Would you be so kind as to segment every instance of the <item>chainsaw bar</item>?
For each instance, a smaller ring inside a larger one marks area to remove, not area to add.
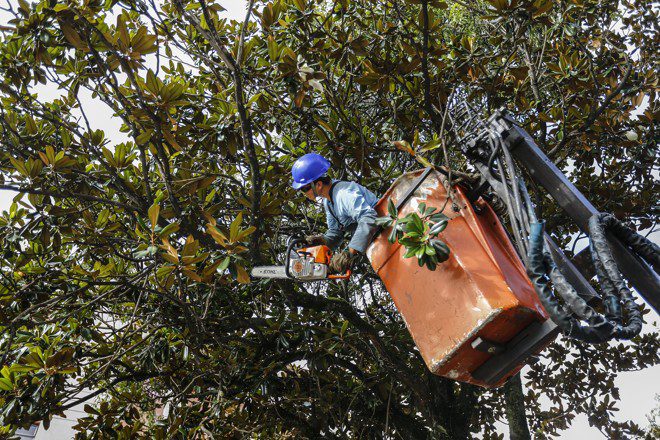
[[[290,278],[286,275],[286,271],[284,266],[260,266],[258,267],[254,267],[251,272],[251,276],[259,278],[272,278],[285,279]]]

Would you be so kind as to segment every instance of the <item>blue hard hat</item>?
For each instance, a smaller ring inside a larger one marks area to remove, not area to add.
[[[293,188],[297,190],[309,183],[310,183],[326,174],[326,173],[330,167],[330,162],[321,155],[314,153],[309,153],[297,159],[293,166],[291,171],[293,179]]]

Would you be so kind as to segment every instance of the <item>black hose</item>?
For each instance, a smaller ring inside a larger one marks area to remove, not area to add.
[[[639,234],[635,231],[627,227],[610,213],[601,213],[597,215],[600,223],[621,241],[632,249],[635,253],[641,257],[651,265],[657,273],[660,273],[660,247],[647,238]]]
[[[598,343],[606,341],[612,338],[616,325],[597,313],[583,300],[566,280],[553,262],[549,254],[543,251],[544,238],[543,231],[544,227],[543,223],[532,223],[530,227],[529,248],[527,273],[545,309],[553,320],[561,329],[565,335],[590,343]],[[546,274],[550,275],[556,290],[560,291],[564,301],[587,321],[588,325],[584,326],[568,311],[560,304],[554,296],[548,282],[549,280]]]
[[[500,145],[500,159],[499,164],[505,198],[515,238],[527,261],[528,273],[542,302],[553,319],[568,336],[590,343],[600,343],[614,338],[623,339],[630,339],[640,333],[643,321],[639,307],[634,301],[632,294],[621,277],[612,256],[605,234],[605,226],[624,242],[647,257],[650,263],[660,261],[658,246],[624,226],[611,215],[605,213],[593,217],[590,226],[592,239],[590,245],[602,291],[602,297],[606,315],[598,314],[577,292],[560,271],[549,253],[544,249],[543,226],[536,218],[528,192],[517,175],[507,148]],[[509,178],[512,183],[513,195],[509,190],[502,167],[503,159],[509,169]],[[547,283],[552,280],[553,288],[563,300],[565,307],[558,302]],[[517,230],[529,233],[529,241],[517,234]],[[532,251],[532,235],[536,241]],[[624,326],[624,313],[627,319]]]
[[[592,216],[589,221],[592,257],[598,277],[602,284],[605,295],[605,305],[612,320],[617,323],[616,337],[623,339],[629,339],[637,335],[641,331],[643,320],[641,312],[618,269],[606,237],[606,228],[612,230],[617,235],[625,230],[624,243],[629,245],[628,239],[633,239],[636,247],[644,246],[646,256],[650,258],[658,257],[657,246],[650,242],[644,243],[645,238],[640,236],[634,238],[635,233],[626,228],[611,214],[604,213]],[[622,307],[627,317],[627,325],[622,324]]]

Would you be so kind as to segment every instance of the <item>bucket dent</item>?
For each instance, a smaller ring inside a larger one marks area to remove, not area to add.
[[[447,228],[438,236],[450,249],[450,257],[433,271],[418,265],[415,258],[403,258],[406,249],[398,243],[388,243],[388,229],[376,237],[366,253],[374,269],[380,277],[402,316],[427,366],[433,373],[453,379],[483,386],[499,385],[521,368],[522,363],[496,384],[487,384],[472,377],[470,373],[491,357],[491,353],[472,348],[472,342],[478,338],[497,344],[505,344],[534,321],[544,321],[548,318],[526,274],[523,266],[497,217],[488,204],[481,200],[476,203],[480,212],[476,213],[460,188],[455,188],[455,201],[459,208],[458,213],[453,210],[440,174],[432,171],[398,212],[401,217],[416,210],[420,203],[443,210],[450,219]],[[421,170],[405,174],[398,179],[377,204],[376,209],[380,216],[387,215],[388,200],[398,203],[421,174]]]

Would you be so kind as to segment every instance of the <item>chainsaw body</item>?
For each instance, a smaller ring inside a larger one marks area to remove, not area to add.
[[[346,279],[350,277],[352,271],[348,270],[345,274],[330,274],[329,266],[332,256],[332,252],[328,246],[322,245],[303,247],[306,243],[301,239],[292,239],[287,248],[285,266],[262,266],[253,268],[251,275],[258,278],[277,278],[284,279],[288,278],[303,282],[312,281],[319,281],[329,279]]]

